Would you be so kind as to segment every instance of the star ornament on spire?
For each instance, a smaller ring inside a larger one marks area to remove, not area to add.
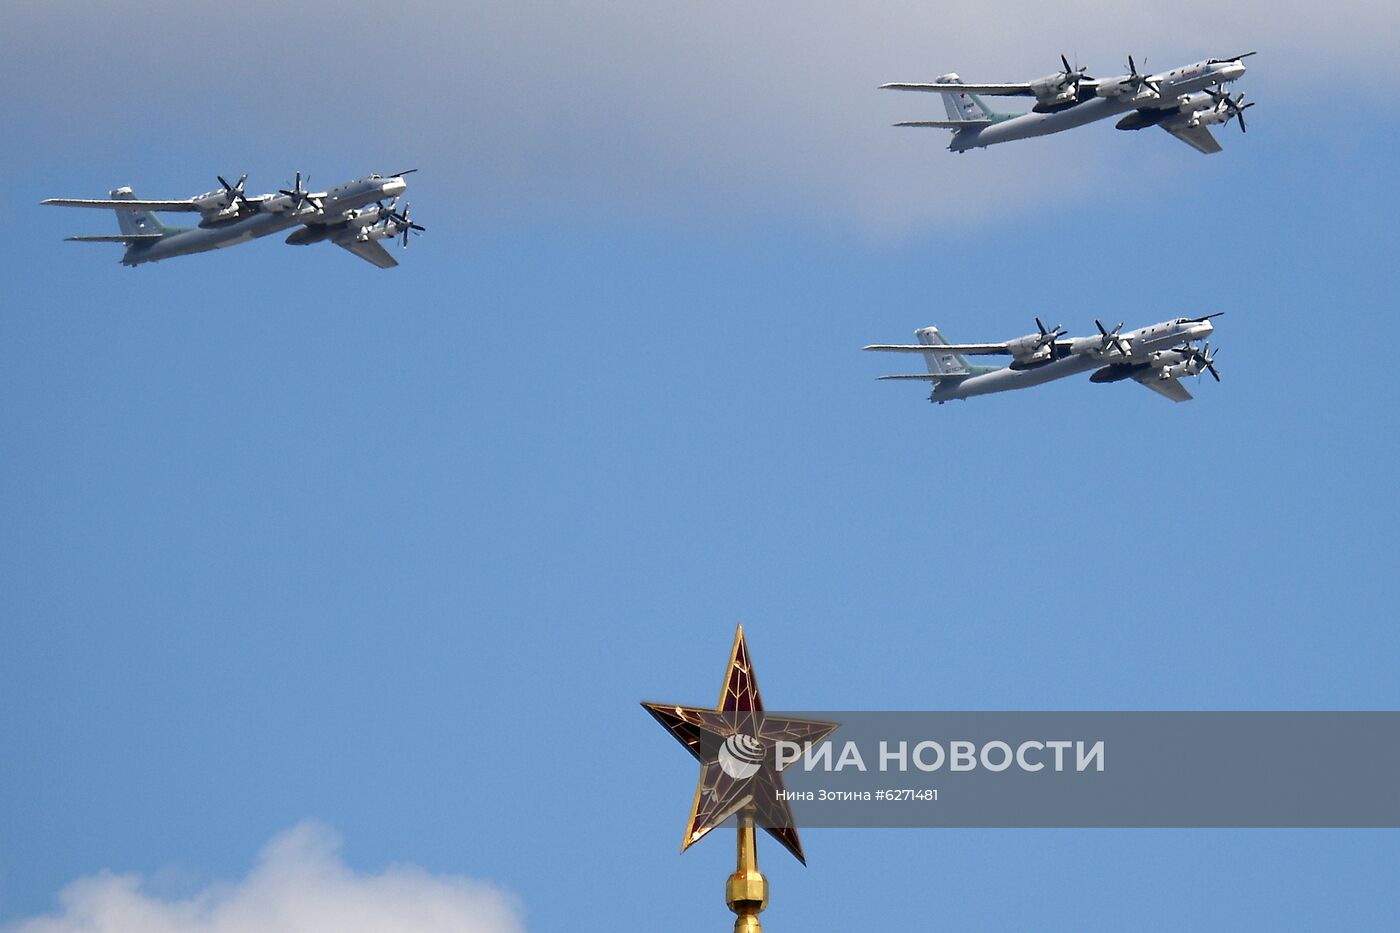
[[[785,788],[773,754],[777,741],[817,744],[838,727],[837,723],[766,716],[741,626],[737,628],[723,688],[716,709],[710,709],[645,702],[641,705],[701,762],[701,771],[681,850],[689,847],[739,811],[749,807],[755,821],[805,865],[805,859],[788,804],[780,793]]]

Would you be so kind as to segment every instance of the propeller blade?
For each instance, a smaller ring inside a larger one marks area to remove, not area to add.
[[[1178,351],[1187,354],[1189,359],[1200,367],[1196,372],[1197,377],[1204,371],[1208,371],[1217,382],[1221,382],[1221,378],[1214,366],[1215,354],[1211,354],[1209,340],[1203,342],[1202,349],[1198,349],[1188,344]]]
[[[230,196],[230,201],[244,204],[246,206],[248,202],[243,190],[247,177],[246,173],[241,176],[236,184],[231,184],[221,175],[216,176],[226,194]]]
[[[1130,355],[1127,343],[1117,334],[1123,325],[1121,321],[1111,330],[1106,330],[1101,321],[1095,318],[1095,323],[1101,335],[1101,345],[1100,352],[1106,352],[1110,346],[1116,348],[1124,356]]]
[[[1243,111],[1255,105],[1255,101],[1247,104],[1242,104],[1245,95],[1242,92],[1238,99],[1234,100],[1234,110],[1238,120],[1242,133],[1247,131],[1246,124]]]
[[[1137,88],[1145,87],[1151,90],[1155,94],[1160,96],[1161,92],[1159,83],[1150,79],[1151,76],[1140,74],[1137,70],[1133,56],[1129,55],[1128,60],[1130,71],[1128,79],[1128,83]],[[1146,59],[1143,66],[1146,67]]]

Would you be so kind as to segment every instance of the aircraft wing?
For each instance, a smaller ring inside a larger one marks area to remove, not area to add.
[[[1210,131],[1208,126],[1189,127],[1183,124],[1179,125],[1169,125],[1163,122],[1162,128],[1174,136],[1201,152],[1207,154],[1213,154],[1222,150],[1221,146]]]
[[[132,234],[77,236],[65,237],[65,241],[82,242],[120,243],[133,244],[148,242],[153,242],[161,239],[166,235],[161,233],[143,234]]]
[[[892,124],[896,126],[925,127],[955,129],[981,129],[992,125],[994,121],[988,120],[930,120],[926,121],[903,121]]]
[[[1035,96],[1030,83],[984,84],[967,84],[959,82],[951,83],[887,83],[880,86],[881,89],[889,89],[943,93],[959,93],[966,92],[984,94],[994,96]]]
[[[1177,402],[1190,401],[1193,397],[1178,378],[1162,379],[1150,371],[1142,377],[1136,379],[1139,383],[1170,400]]]
[[[990,344],[965,344],[955,345],[951,344],[881,345],[866,345],[863,350],[898,352],[921,352],[955,353],[971,355],[987,355],[1006,354],[1010,352],[1007,343],[994,343]]]
[[[44,205],[83,207],[105,209],[123,209],[178,212],[198,212],[199,208],[194,204],[193,199],[175,200],[95,199],[71,199],[53,198],[40,201]]]
[[[934,382],[943,381],[954,381],[966,379],[973,374],[966,372],[959,373],[923,373],[886,375],[877,377],[877,381],[900,380],[930,381]]]
[[[360,241],[352,238],[341,240],[332,240],[338,245],[359,257],[382,269],[396,267],[398,263],[379,241],[375,240]]]

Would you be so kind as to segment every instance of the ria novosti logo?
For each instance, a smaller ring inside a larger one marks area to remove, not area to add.
[[[764,757],[764,748],[761,742],[752,736],[742,733],[735,733],[726,738],[719,751],[717,760],[724,773],[737,780],[745,780],[755,775],[762,765]]]

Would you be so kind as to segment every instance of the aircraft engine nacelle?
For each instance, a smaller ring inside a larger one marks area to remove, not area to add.
[[[1051,106],[1077,101],[1076,87],[1073,81],[1066,80],[1065,73],[1056,73],[1030,82],[1031,89],[1037,100],[1038,104]]]
[[[1194,114],[1189,122],[1191,127],[1205,126],[1226,123],[1233,115],[1230,111],[1223,109],[1212,109],[1200,111]]]
[[[286,195],[278,195],[272,196],[261,203],[261,208],[266,211],[280,213],[284,213],[291,210],[294,203],[292,198]]]
[[[1051,345],[1045,342],[1045,336],[1037,333],[1024,336],[1008,342],[1008,349],[1015,360],[1025,362],[1041,359],[1048,359],[1051,351]]]
[[[386,221],[362,228],[355,237],[361,242],[391,238],[401,232],[396,224],[391,221]]]
[[[194,204],[201,212],[206,214],[223,210],[229,207],[232,203],[232,199],[227,191],[221,189],[217,191],[207,192],[192,199]]]
[[[350,227],[363,228],[371,226],[379,222],[383,216],[387,216],[387,210],[382,210],[378,207],[372,207],[355,212],[349,220]]]
[[[1178,378],[1197,375],[1201,370],[1200,365],[1193,359],[1189,359],[1166,367],[1161,370],[1159,377],[1163,379],[1172,378]]]
[[[1192,113],[1209,109],[1215,105],[1216,101],[1210,94],[1203,92],[1196,93],[1180,96],[1178,100],[1178,110],[1183,113]]]
[[[1101,80],[1094,91],[1098,97],[1109,98],[1128,96],[1135,96],[1138,92],[1138,88],[1130,82],[1129,78],[1125,76],[1120,78]]]
[[[222,209],[206,211],[199,222],[199,227],[208,228],[231,222],[240,218],[241,213],[238,205],[232,205]]]

